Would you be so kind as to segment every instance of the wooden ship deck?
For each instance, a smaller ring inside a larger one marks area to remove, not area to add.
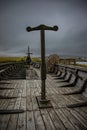
[[[41,95],[41,87],[40,70],[38,69],[31,68],[29,69],[22,69],[22,73],[20,70],[19,72],[14,74],[14,70],[12,75],[7,72],[6,71],[4,75],[8,74],[10,78],[6,77],[4,77],[4,79],[0,81],[0,130],[67,130],[86,130],[87,128],[87,105],[82,107],[73,107],[71,108],[67,107],[67,105],[79,103],[83,102],[87,102],[87,97],[86,97],[81,94],[67,95],[63,95],[64,93],[68,93],[75,89],[74,87],[60,87],[66,84],[65,82],[60,82],[61,80],[55,78],[55,75],[51,74],[47,74],[46,85],[46,91],[47,99],[50,99],[52,104],[52,108],[47,108],[41,109],[38,107],[38,103],[36,97]]]

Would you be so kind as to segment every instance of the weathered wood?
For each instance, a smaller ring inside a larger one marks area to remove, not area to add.
[[[76,129],[78,129],[85,130],[85,129],[84,125],[79,122],[75,117],[75,115],[74,117],[70,111],[66,109],[62,109],[62,110],[66,116],[68,119],[69,117],[69,120],[75,128]],[[73,110],[72,109],[72,111],[73,111]]]
[[[19,113],[15,114],[11,114],[9,122],[7,128],[7,130],[15,130],[16,128],[18,119]],[[17,99],[15,103],[14,109],[18,109],[19,110],[20,109],[21,96],[22,95],[21,91],[19,91],[21,88],[21,87],[20,88],[18,91],[18,96],[19,97],[20,97],[19,99],[18,97]],[[17,87],[21,86],[22,84],[21,85],[21,81],[20,80],[18,85],[20,86],[17,86]]]
[[[87,101],[87,99],[84,95],[80,94],[70,95],[62,95],[62,93],[66,92],[68,93],[75,90],[76,89],[78,89],[78,86],[77,88],[73,87],[61,88],[63,87],[57,87],[62,84],[60,82],[56,82],[52,76],[48,74],[47,73],[46,87],[47,99],[51,99],[52,104],[53,108],[38,109],[38,105],[35,97],[41,94],[41,80],[33,79],[32,78],[28,80],[29,79],[23,80],[6,80],[8,81],[2,80],[9,83],[7,84],[0,84],[0,87],[11,88],[15,88],[13,89],[6,89],[0,90],[0,94],[1,96],[12,97],[17,97],[19,98],[5,99],[0,99],[0,110],[8,110],[9,114],[5,114],[5,112],[2,116],[0,113],[0,130],[25,130],[44,130],[48,129],[49,130],[62,129],[64,130],[69,129],[78,130],[76,129],[86,130],[87,128],[87,108],[86,106],[80,107],[68,108],[67,105],[78,104],[82,103]],[[16,110],[20,111],[23,110],[23,113],[18,113],[12,114],[11,112]],[[40,72],[38,68],[37,73],[40,77]],[[31,68],[31,75],[33,71]]]
[[[42,116],[40,111],[34,111],[35,123],[36,129],[39,130],[45,130],[45,128]]]
[[[49,114],[46,109],[41,109],[41,114],[45,125],[46,129],[51,130],[55,130],[56,129],[49,115]]]
[[[22,109],[14,109],[16,110],[11,109],[9,110],[0,110],[0,114],[12,114],[23,113],[25,111]]]
[[[35,125],[34,114],[32,110],[31,112],[27,112],[27,130],[36,130]]]
[[[49,109],[47,110],[52,120],[52,121],[54,124],[56,128],[56,129],[60,129],[65,130],[66,128],[65,127],[58,116],[54,110],[55,109]]]
[[[87,102],[80,102],[82,103],[70,104],[72,105],[67,105],[68,108],[72,108],[79,107],[87,106]]]
[[[74,110],[70,110],[70,112],[71,112],[74,117],[75,115],[75,117],[85,128],[86,130],[87,128],[87,120],[84,119],[84,117],[82,117],[79,113]]]
[[[66,129],[70,129],[75,130],[75,128],[70,121],[70,119],[66,116],[65,115],[62,110],[58,109],[59,110],[55,109],[55,111],[59,117],[62,121]]]

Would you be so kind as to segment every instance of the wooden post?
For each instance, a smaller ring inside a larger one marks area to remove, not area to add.
[[[46,90],[45,86],[46,74],[46,70],[45,57],[45,31],[43,30],[41,30],[41,78],[42,82],[41,91],[41,100],[46,100],[46,91],[45,88]]]
[[[49,101],[51,100],[47,100],[46,97],[46,88],[45,84],[46,76],[46,70],[45,55],[45,30],[50,30],[57,31],[58,29],[58,27],[56,26],[52,27],[44,25],[39,25],[39,26],[31,28],[32,27],[27,27],[27,30],[28,32],[33,31],[40,30],[41,36],[41,97],[37,97],[38,105],[39,103],[39,108],[43,108],[52,107],[51,103]]]

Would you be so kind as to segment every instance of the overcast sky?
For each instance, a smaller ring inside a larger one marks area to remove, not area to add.
[[[41,24],[45,24],[51,26],[57,25],[60,29],[56,32],[52,31],[46,31],[45,35],[46,51],[46,55],[57,53],[59,55],[81,56],[86,56],[87,58],[87,0],[0,0],[0,56],[25,56],[27,51],[28,45],[30,46],[30,49],[34,56],[40,56],[40,31],[31,32],[27,32],[26,29],[27,26],[35,27]]]

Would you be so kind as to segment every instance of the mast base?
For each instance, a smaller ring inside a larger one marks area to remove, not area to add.
[[[48,108],[52,108],[53,107],[51,101],[46,99],[44,100],[42,100],[40,96],[37,96],[36,98],[38,106],[40,109]]]

